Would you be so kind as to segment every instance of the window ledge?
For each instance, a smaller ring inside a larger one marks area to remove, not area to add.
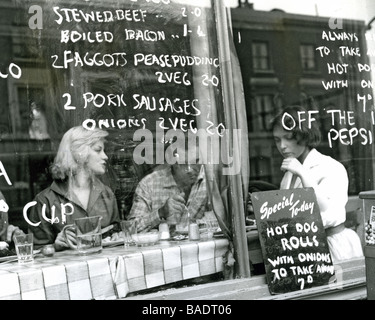
[[[359,300],[366,299],[367,295],[365,269],[365,262],[364,258],[345,261],[335,266],[337,277],[340,280],[335,284],[327,285],[284,294],[271,295],[267,285],[265,276],[255,276],[250,278],[219,281],[187,288],[164,290],[156,293],[133,296],[124,300],[220,300],[318,300]]]

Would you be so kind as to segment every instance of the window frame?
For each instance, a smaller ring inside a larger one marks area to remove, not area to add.
[[[318,71],[317,58],[315,47],[313,44],[305,43],[301,43],[299,49],[300,47],[300,51],[301,67],[303,72],[305,73],[309,73]],[[313,67],[306,67],[306,61],[308,65],[310,63],[308,62],[313,62]],[[307,49],[312,49],[309,53]],[[307,53],[307,55],[303,54]]]
[[[271,56],[270,43],[267,41],[257,40],[253,40],[251,44],[251,52],[252,62],[253,68],[255,72],[271,72],[273,69],[272,59]],[[262,53],[258,54],[256,53],[257,49],[261,51],[265,48],[265,52],[263,55]],[[259,67],[259,63],[261,66],[264,62],[266,64],[263,68],[263,66]],[[263,49],[259,46],[261,46],[264,45]]]

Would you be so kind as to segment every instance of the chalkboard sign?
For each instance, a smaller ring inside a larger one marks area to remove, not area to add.
[[[336,279],[333,265],[314,190],[310,187],[291,190],[281,190],[252,193],[251,197],[257,222],[268,284],[271,294],[277,294],[295,291],[328,284]]]

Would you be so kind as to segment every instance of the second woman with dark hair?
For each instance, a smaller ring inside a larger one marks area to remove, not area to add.
[[[321,139],[320,129],[317,122],[299,121],[301,115],[306,117],[307,111],[299,106],[293,106],[285,109],[273,120],[272,125],[273,136],[278,150],[284,158],[280,169],[285,173],[280,185],[280,189],[313,188],[315,192],[321,214],[323,225],[326,231],[329,248],[334,262],[363,256],[362,246],[359,237],[355,231],[345,228],[346,212],[345,206],[348,200],[348,176],[344,166],[330,156],[324,155],[315,149],[319,144]]]

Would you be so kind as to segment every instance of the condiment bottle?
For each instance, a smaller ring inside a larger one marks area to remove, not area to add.
[[[169,227],[167,223],[165,222],[163,222],[159,224],[159,229],[160,239],[163,240],[169,239],[170,237]]]
[[[188,232],[189,236],[189,240],[199,240],[200,238],[199,228],[198,224],[194,221],[190,221],[189,226],[189,230]]]

